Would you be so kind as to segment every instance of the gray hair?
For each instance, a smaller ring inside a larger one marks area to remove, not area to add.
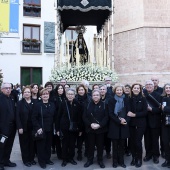
[[[100,94],[100,98],[101,96],[100,90],[96,89],[95,89],[92,91],[92,96],[93,94],[93,93],[98,92]]]
[[[103,84],[99,86],[99,88],[104,87],[106,90],[107,92],[107,86],[104,84]]]
[[[1,85],[1,89],[3,89],[4,88],[6,84],[10,84],[11,87],[11,83],[5,82],[4,81]]]
[[[89,86],[89,82],[87,80],[83,80],[82,83],[83,84],[88,87]]]
[[[68,88],[66,91],[66,95],[69,91],[75,92],[73,93],[76,94],[76,90],[72,88]]]
[[[152,80],[147,80],[145,83],[145,85],[148,83],[152,84],[154,87],[154,84]]]

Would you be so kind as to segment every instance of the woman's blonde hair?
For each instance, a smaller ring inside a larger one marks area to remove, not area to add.
[[[119,87],[121,87],[123,91],[124,94],[124,85],[119,83],[116,83],[113,87],[112,91],[115,93],[116,89]]]

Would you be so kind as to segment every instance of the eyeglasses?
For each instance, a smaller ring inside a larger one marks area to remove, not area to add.
[[[9,89],[10,91],[11,87],[4,87],[2,88],[8,90]]]
[[[73,96],[74,94],[67,93],[68,96]]]
[[[147,84],[145,85],[150,85],[151,86],[152,85],[153,87],[153,84]]]
[[[49,95],[49,93],[43,93],[45,94],[41,94],[44,95]]]

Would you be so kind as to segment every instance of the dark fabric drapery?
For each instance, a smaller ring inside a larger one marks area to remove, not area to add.
[[[69,26],[86,25],[92,25],[97,26],[97,30],[99,33],[101,29],[105,22],[109,17],[111,13],[112,9],[112,7],[111,0],[58,0],[58,9],[61,19],[60,23],[61,21],[62,26],[61,26],[63,30],[60,32],[64,32]]]

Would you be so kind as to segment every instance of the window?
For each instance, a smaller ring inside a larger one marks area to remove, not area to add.
[[[23,35],[22,48],[22,52],[25,53],[39,53],[41,52],[41,48],[40,33],[40,26],[28,25],[24,25],[23,28]]]
[[[21,67],[21,84],[22,86],[29,85],[33,83],[38,83],[39,85],[42,84],[42,68],[40,67],[41,68],[37,67]]]
[[[41,16],[41,1],[39,0],[24,0],[23,13],[24,16],[28,16],[39,17]]]

